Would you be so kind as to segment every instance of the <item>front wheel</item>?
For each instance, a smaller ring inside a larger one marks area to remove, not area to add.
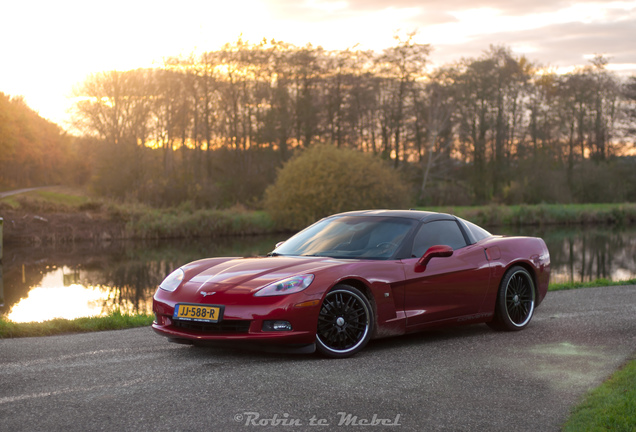
[[[342,358],[352,356],[361,350],[368,342],[372,333],[374,318],[372,306],[366,296],[356,288],[344,284],[337,286],[327,294],[322,304],[318,318],[316,338],[316,348],[323,355],[334,358]]]
[[[514,266],[506,272],[501,282],[497,297],[495,309],[495,317],[488,325],[496,330],[517,331],[526,327],[530,321],[534,312],[536,291],[532,277],[528,271],[522,267],[518,266]]]

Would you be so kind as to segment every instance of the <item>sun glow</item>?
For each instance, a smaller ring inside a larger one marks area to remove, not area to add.
[[[103,314],[103,306],[108,298],[108,292],[104,289],[92,287],[86,287],[74,284],[69,286],[57,286],[37,287],[31,290],[27,298],[23,299],[14,306],[8,315],[8,319],[14,322],[40,322],[57,318],[72,319],[87,316],[99,316]]]
[[[24,96],[27,104],[47,118],[67,128],[73,88],[90,74],[113,70],[161,67],[166,57],[195,55],[220,48],[239,39],[255,43],[265,38],[279,40],[301,46],[309,43],[331,50],[355,47],[380,51],[395,44],[394,33],[419,30],[415,42],[432,44],[432,59],[443,64],[478,55],[490,44],[509,44],[515,52],[530,53],[544,64],[551,61],[540,58],[547,50],[542,38],[557,27],[575,24],[609,27],[616,23],[616,42],[630,40],[634,33],[619,33],[620,28],[630,28],[631,22],[636,21],[636,2],[630,1],[555,3],[553,7],[516,9],[511,2],[506,9],[476,8],[469,2],[453,2],[449,5],[405,2],[407,6],[385,0],[364,3],[344,0],[304,0],[293,2],[278,0],[245,0],[225,1],[193,0],[181,3],[138,0],[113,0],[104,5],[77,0],[61,0],[54,2],[23,1],[3,2],[1,7],[0,50],[3,65],[0,69],[0,91],[13,96]],[[629,51],[623,48],[623,56],[607,69],[625,73],[636,71],[636,64]],[[564,46],[568,46],[586,31],[580,35],[568,33]],[[559,63],[563,68],[572,63],[572,52],[562,52],[569,59]],[[524,31],[530,33],[529,39],[517,40],[518,35]],[[579,56],[590,47],[582,46]],[[611,45],[606,50],[619,49]]]
[[[69,320],[82,317],[103,316],[115,309],[119,309],[123,312],[132,312],[134,308],[129,302],[119,299],[110,287],[84,285],[78,281],[79,273],[64,266],[45,274],[40,283],[36,286],[31,288],[27,296],[13,306],[7,316],[10,321],[17,322],[40,322],[60,318]],[[141,313],[151,313],[151,299],[140,305]]]

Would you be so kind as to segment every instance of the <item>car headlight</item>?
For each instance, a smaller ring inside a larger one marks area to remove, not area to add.
[[[179,268],[166,277],[163,281],[159,286],[161,289],[172,292],[176,290],[183,280],[185,275],[183,269]]]
[[[308,274],[306,275],[302,275],[290,277],[270,284],[257,291],[254,295],[257,296],[271,296],[291,294],[299,292],[307,288],[311,284],[314,279],[314,274]]]

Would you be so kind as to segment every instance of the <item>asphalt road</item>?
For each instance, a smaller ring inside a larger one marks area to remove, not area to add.
[[[636,353],[636,286],[586,289],[549,293],[527,330],[514,334],[494,332],[482,324],[376,341],[352,359],[329,360],[310,355],[288,355],[183,346],[170,343],[147,328],[55,337],[0,340],[0,431],[155,431],[342,430],[557,431],[584,392],[600,383]]]

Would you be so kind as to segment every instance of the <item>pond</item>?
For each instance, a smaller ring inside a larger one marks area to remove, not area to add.
[[[272,250],[276,242],[285,239],[285,235],[212,239],[193,241],[164,241],[144,242],[140,241],[79,244],[42,247],[5,245],[4,256],[0,270],[0,313],[15,322],[42,321],[58,317],[70,319],[77,317],[103,315],[119,308],[123,312],[152,312],[152,296],[161,280],[174,269],[188,262],[205,257],[224,256],[252,256],[263,255]],[[636,277],[636,227],[618,228],[603,227],[551,228],[507,228],[490,230],[497,234],[541,236],[546,242],[551,255],[552,270],[551,282],[586,281],[602,278],[620,280]]]

